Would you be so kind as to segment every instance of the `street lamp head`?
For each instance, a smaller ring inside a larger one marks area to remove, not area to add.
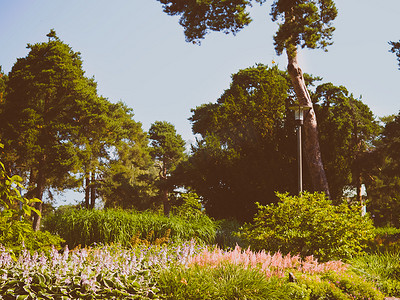
[[[312,107],[313,106],[304,105],[300,105],[300,103],[298,103],[293,106],[289,107],[289,109],[294,111],[295,113],[295,120],[299,122],[301,126],[302,123],[303,125],[304,116],[304,112],[308,112]]]

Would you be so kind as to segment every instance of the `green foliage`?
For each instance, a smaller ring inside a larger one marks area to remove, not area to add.
[[[171,123],[164,121],[157,121],[151,125],[149,132],[149,137],[151,141],[151,149],[150,153],[154,159],[159,160],[162,164],[160,172],[171,172],[176,165],[184,156],[185,146],[185,142],[180,135],[176,133],[175,127]]]
[[[273,21],[278,21],[279,28],[274,38],[275,42],[275,48],[278,54],[282,53],[285,48],[292,52],[297,46],[312,48],[320,48],[324,49],[332,43],[331,39],[334,28],[331,23],[337,17],[337,11],[333,0],[320,0],[316,1],[306,0],[297,1],[275,0],[272,4],[271,15]],[[246,9],[251,6],[251,0],[237,0],[221,1],[213,0],[209,1],[161,0],[157,0],[163,4],[163,9],[167,14],[180,16],[179,22],[184,28],[185,37],[188,42],[198,43],[210,31],[221,31],[225,33],[231,33],[235,34],[251,22],[251,19]],[[267,1],[266,0],[254,0],[262,4]]]
[[[54,248],[49,254],[39,253],[30,254],[24,251],[15,261],[6,249],[0,249],[2,257],[0,275],[0,295],[6,299],[143,299],[162,299],[158,296],[159,290],[155,285],[155,281],[152,275],[152,269],[158,269],[161,265],[161,255],[156,255],[145,248],[140,249],[141,255],[137,255],[131,251],[127,251],[118,247],[104,247],[96,249],[79,249],[71,252],[66,248],[62,254],[58,253]],[[177,258],[171,258],[175,263]],[[157,252],[164,254],[163,250]]]
[[[189,220],[200,218],[206,214],[202,211],[201,199],[196,193],[192,193],[188,192],[190,193],[179,193],[178,197],[175,201],[179,203],[179,204],[173,207],[172,210],[174,214],[175,215],[181,217],[186,220],[191,221]]]
[[[79,248],[71,251],[65,248],[63,254],[53,249],[46,253],[30,253],[25,250],[17,257],[8,250],[0,247],[0,294],[7,299],[118,299],[230,299],[324,300],[383,300],[383,295],[374,286],[376,279],[366,282],[364,276],[357,275],[343,267],[327,270],[323,266],[333,266],[339,262],[328,262],[323,265],[311,260],[291,264],[279,253],[270,258],[269,267],[265,263],[265,259],[260,260],[258,264],[254,264],[255,256],[269,256],[265,253],[254,253],[248,251],[213,251],[190,242],[181,244],[172,244],[165,246],[143,246],[127,249],[118,244],[89,248]],[[386,280],[384,284],[394,290],[396,282]],[[216,263],[221,255],[228,259]],[[269,268],[275,268],[277,273],[271,273]]]
[[[386,226],[387,227],[379,227],[375,229],[375,235],[374,239],[370,244],[368,248],[368,252],[372,253],[376,252],[378,253],[393,252],[398,252],[400,249],[400,229]]]
[[[399,62],[399,70],[400,68],[400,41],[398,42],[389,42],[389,45],[393,46],[392,47],[390,51],[391,52],[396,54],[398,62]]]
[[[31,224],[26,217],[30,217],[32,212],[41,213],[31,206],[32,204],[41,201],[37,199],[28,199],[21,196],[21,191],[23,187],[21,183],[22,179],[16,175],[9,177],[6,172],[3,164],[0,160],[0,244],[6,247],[17,253],[24,249],[31,250],[38,250],[36,249],[48,250],[52,246],[60,247],[60,244],[63,240],[57,236],[52,235],[48,232],[34,232]],[[0,143],[0,150],[2,146]]]
[[[193,110],[193,114],[191,118],[193,132],[202,136],[192,148],[193,155],[177,169],[174,175],[176,180],[191,188],[202,197],[204,207],[209,214],[217,219],[226,218],[235,218],[241,221],[250,219],[256,211],[255,202],[266,203],[276,201],[274,191],[296,191],[295,152],[295,135],[293,130],[294,124],[292,118],[287,119],[286,101],[289,91],[287,75],[276,67],[269,68],[260,64],[240,71],[232,76],[232,82],[230,86],[216,102],[202,105]]]
[[[377,143],[375,151],[371,153],[368,162],[373,166],[369,179],[366,183],[369,201],[367,208],[374,217],[375,224],[382,227],[387,225],[399,227],[400,223],[400,156],[398,150],[400,146],[400,114],[386,118],[385,119],[386,122],[381,134],[379,142]]]
[[[185,142],[180,135],[176,133],[175,127],[171,123],[164,121],[157,121],[151,125],[149,132],[149,137],[151,141],[151,146],[150,153],[156,163],[159,174],[156,184],[159,189],[159,202],[162,202],[164,209],[164,214],[167,215],[170,213],[171,205],[169,197],[169,193],[173,188],[173,184],[167,179],[175,169],[178,164],[185,156],[184,152],[185,150]]]
[[[1,218],[0,221],[0,244],[6,247],[15,253],[19,253],[25,249],[31,251],[49,251],[52,247],[56,247],[57,249],[61,249],[61,244],[66,241],[56,235],[54,235],[47,231],[33,231],[31,222],[26,220],[16,221],[10,222],[10,220]]]
[[[53,29],[48,36],[48,42],[28,44],[29,52],[27,56],[17,60],[10,73],[6,88],[6,98],[0,115],[0,129],[6,151],[5,162],[14,174],[18,173],[28,182],[29,192],[32,196],[41,200],[45,191],[50,188],[59,189],[73,186],[75,181],[73,173],[79,165],[78,148],[75,143],[79,134],[80,118],[85,107],[82,103],[96,103],[97,96],[95,82],[85,77],[79,52],[74,52],[71,47],[59,40]],[[34,213],[34,230],[40,230],[40,217]],[[35,206],[40,212],[43,204],[39,202]]]
[[[294,285],[300,287],[304,290],[308,291],[309,295],[307,298],[303,298],[301,299],[318,300],[326,299],[333,300],[347,300],[354,299],[365,300],[370,299],[379,300],[383,300],[384,298],[383,294],[376,288],[372,282],[366,282],[365,279],[351,272],[341,273],[330,272],[320,275],[297,274],[297,279]]]
[[[400,258],[400,254],[397,250],[396,252],[389,252],[370,254],[357,257],[351,260],[350,263],[354,271],[368,281],[373,282],[380,288],[382,292],[389,296],[400,297],[400,267],[399,262]]]
[[[220,248],[225,249],[234,249],[238,244],[241,248],[244,244],[243,240],[239,237],[237,233],[239,232],[241,225],[237,220],[233,219],[223,219],[217,221],[217,229],[215,242]]]
[[[297,1],[275,0],[272,5],[271,15],[273,21],[278,21],[279,28],[274,37],[274,42],[276,51],[280,56],[285,48],[291,55],[296,50],[297,46],[305,47],[313,49],[317,48],[321,48],[325,50],[328,45],[332,44],[331,39],[334,28],[331,23],[337,16],[337,11],[333,0],[320,0],[316,1],[306,0]],[[266,2],[266,0],[256,0],[260,3]]]
[[[134,121],[132,110],[122,103],[112,104],[110,103],[103,112],[102,119],[106,119],[105,129],[104,135],[98,137],[97,142],[101,147],[99,153],[104,155],[100,161],[99,154],[96,158],[94,171],[98,174],[102,180],[94,182],[94,188],[99,196],[105,203],[105,207],[133,208],[143,210],[151,207],[151,198],[156,194],[156,188],[153,183],[156,177],[156,170],[152,165],[152,161],[149,153],[148,140],[147,136],[143,131],[140,123]],[[90,157],[86,157],[82,161],[90,161]],[[98,128],[94,127],[93,130],[98,132]]]
[[[334,259],[348,259],[363,252],[366,247],[367,242],[373,238],[374,234],[372,222],[368,216],[362,217],[359,207],[350,207],[346,204],[335,206],[323,194],[317,193],[312,194],[307,192],[299,196],[289,196],[285,194],[277,194],[281,201],[275,205],[259,206],[259,212],[255,215],[253,223],[244,225],[241,235],[249,244],[255,250],[279,251],[286,253],[299,253],[302,257],[312,255],[323,261]]]
[[[179,216],[173,216],[167,217],[151,211],[140,212],[128,210],[119,210],[109,209],[104,211],[100,210],[84,210],[68,209],[54,214],[47,217],[44,222],[44,228],[53,233],[59,234],[71,248],[80,245],[85,245],[119,243],[127,247],[137,243],[138,239],[142,240],[146,240],[150,243],[155,243],[157,239],[164,239],[168,234],[170,241],[183,241],[193,239],[207,243],[213,243],[215,236],[216,227],[212,220],[205,216],[200,218],[190,219],[190,222]]]
[[[166,299],[229,299],[289,299],[285,295],[282,290],[277,289],[278,285],[275,281],[270,281],[260,272],[256,269],[246,268],[236,265],[227,263],[217,267],[201,266],[192,266],[187,268],[182,266],[177,266],[162,271],[159,276],[158,281],[162,293],[166,295]]]
[[[326,83],[318,86],[313,96],[314,107],[317,117],[319,130],[320,146],[329,185],[330,195],[332,199],[340,199],[343,195],[345,189],[349,187],[356,187],[362,184],[362,178],[368,178],[372,167],[369,160],[365,159],[365,154],[371,151],[373,142],[380,132],[380,127],[374,117],[369,107],[360,100],[356,99],[342,86],[335,86],[331,83]]]
[[[210,30],[215,31],[221,31],[225,33],[236,33],[251,22],[248,12],[246,12],[246,7],[249,6],[251,1],[247,0],[231,0],[225,1],[213,0],[209,1],[187,0],[157,0],[163,4],[163,10],[168,14],[173,16],[177,15],[180,16],[179,24],[183,26],[187,43],[188,42],[199,43],[199,40],[204,38],[204,37]]]

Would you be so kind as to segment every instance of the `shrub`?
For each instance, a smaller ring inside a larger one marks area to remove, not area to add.
[[[135,245],[139,242],[158,243],[162,241],[184,241],[194,239],[200,242],[209,243],[213,243],[215,236],[216,226],[213,221],[204,215],[189,221],[181,217],[172,215],[169,218],[161,214],[149,211],[141,212],[129,210],[119,210],[115,209],[101,210],[86,210],[71,209],[60,212],[56,211],[55,213],[46,217],[43,223],[45,228],[51,232],[58,234],[65,239],[67,244],[71,247],[79,245],[86,246],[96,244],[119,243],[124,246],[130,246]]]
[[[216,221],[217,226],[216,237],[215,241],[218,247],[225,249],[232,249],[236,247],[236,245],[245,246],[242,240],[237,234],[239,231],[241,226],[239,222],[234,219],[224,219]]]
[[[372,282],[367,282],[361,277],[349,272],[326,272],[328,273],[313,275],[305,274],[301,274],[296,282],[296,284],[304,288],[304,285],[309,292],[309,300],[321,300],[325,299],[334,300],[348,300],[352,299],[365,300],[383,300],[384,296],[374,285]]]
[[[319,259],[325,261],[333,259],[348,259],[363,252],[368,242],[374,235],[372,222],[368,216],[363,217],[357,207],[351,207],[346,204],[335,206],[324,194],[318,193],[311,194],[306,192],[299,196],[288,196],[288,194],[277,194],[280,199],[280,203],[264,206],[258,205],[259,209],[252,224],[245,224],[242,228],[241,235],[248,243],[252,249],[258,250],[265,249],[272,252],[280,251],[284,253],[299,253],[302,257],[313,255]]]
[[[18,254],[23,248],[29,250],[48,249],[53,245],[59,248],[60,244],[63,240],[57,236],[52,235],[48,232],[37,232],[33,231],[31,223],[27,217],[31,217],[31,212],[33,211],[40,215],[38,210],[31,206],[32,203],[40,201],[39,199],[29,199],[22,197],[20,191],[24,189],[21,183],[23,179],[16,175],[9,177],[5,170],[4,165],[0,160],[0,243]],[[0,144],[1,149],[3,144]]]

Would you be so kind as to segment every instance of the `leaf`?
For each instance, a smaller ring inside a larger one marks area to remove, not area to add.
[[[41,217],[41,212],[35,208],[33,207],[31,207],[31,210],[35,212],[37,215]]]

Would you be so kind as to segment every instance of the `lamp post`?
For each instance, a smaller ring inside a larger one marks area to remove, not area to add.
[[[296,104],[296,105],[289,107],[289,109],[294,111],[295,113],[296,127],[297,135],[297,139],[298,159],[297,157],[298,163],[298,189],[299,195],[301,194],[303,190],[302,175],[302,142],[301,131],[304,120],[304,114],[309,111],[312,107],[310,106],[300,105],[300,103]]]

